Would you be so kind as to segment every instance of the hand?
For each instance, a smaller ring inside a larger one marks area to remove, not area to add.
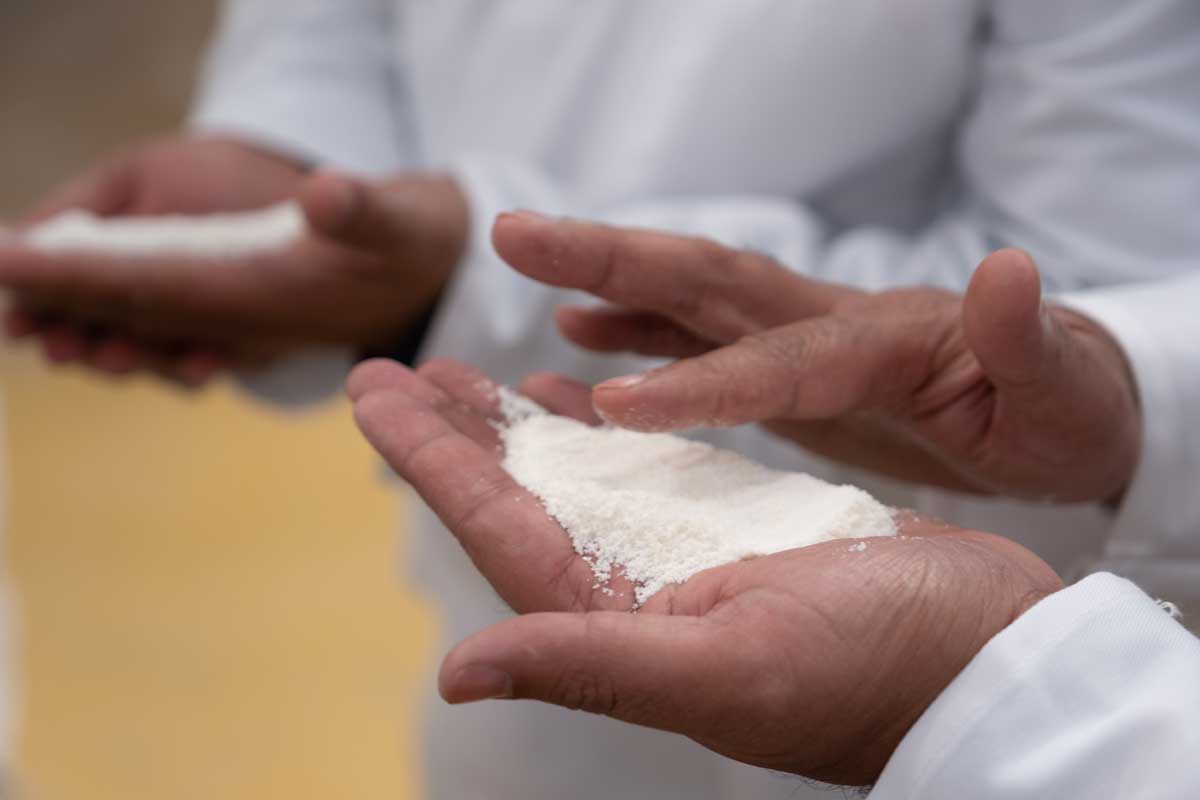
[[[874,294],[803,278],[761,255],[735,251],[707,241],[518,214],[501,216],[493,235],[498,252],[519,271],[543,283],[589,291],[617,307],[561,310],[556,320],[564,335],[584,348],[680,358],[664,369],[603,383],[594,390],[594,406],[607,420],[639,431],[666,431],[757,422],[819,454],[896,477],[957,490],[1072,502],[1114,500],[1123,492],[1135,470],[1141,447],[1141,422],[1133,377],[1120,348],[1102,328],[1080,315],[1042,303],[1039,274],[1027,255],[1013,250],[995,253],[978,269],[965,296],[932,289],[905,289]]]
[[[201,382],[221,366],[254,366],[309,344],[346,345],[363,348],[386,347],[434,302],[464,249],[468,221],[465,200],[452,180],[437,176],[409,175],[372,185],[328,174],[309,177],[298,165],[235,142],[200,139],[167,141],[141,148],[93,171],[56,193],[23,223],[30,224],[72,207],[106,216],[240,211],[294,198],[302,204],[310,233],[285,250],[233,259],[145,258],[132,265],[121,259],[94,254],[45,254],[12,243],[0,243],[0,284],[16,293],[16,313],[9,318],[10,334],[41,337],[52,361],[80,361],[114,374],[148,367],[189,383]]]
[[[369,440],[439,515],[498,593],[523,616],[498,624],[457,645],[441,665],[440,692],[453,704],[495,698],[534,699],[685,735],[717,752],[744,762],[845,785],[873,782],[914,721],[990,638],[1062,583],[1035,555],[1004,539],[904,515],[901,537],[866,540],[866,551],[851,551],[843,540],[718,567],[658,593],[633,615],[629,587],[615,586],[617,597],[598,591],[589,565],[575,554],[564,530],[501,468],[494,384],[474,370],[449,362],[432,362],[416,373],[389,361],[361,365],[348,381],[358,423]],[[591,415],[588,389],[551,375],[528,379],[523,389],[549,409],[587,421]]]

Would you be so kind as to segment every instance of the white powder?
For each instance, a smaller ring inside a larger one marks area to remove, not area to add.
[[[301,208],[295,203],[284,203],[259,211],[239,213],[185,216],[180,215],[104,218],[82,211],[70,211],[57,216],[28,231],[25,236],[26,242],[34,248],[46,252],[91,252],[130,257],[164,255],[177,255],[211,258],[235,257],[284,248],[302,235],[307,227]]]
[[[612,427],[594,427],[549,414],[532,402],[501,389],[501,406],[507,422],[499,427],[505,450],[504,468],[537,498],[570,535],[576,550],[590,562],[601,586],[619,569],[634,583],[639,605],[668,584],[682,582],[700,571],[749,557],[765,555],[835,539],[894,536],[897,532],[891,511],[862,490],[849,486],[834,486],[809,475],[772,470],[733,453],[671,435],[638,433]]]

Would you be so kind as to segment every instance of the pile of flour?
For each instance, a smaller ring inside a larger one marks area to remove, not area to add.
[[[638,605],[669,584],[680,582],[703,570],[744,559],[833,540],[893,536],[898,532],[891,511],[858,487],[832,485],[806,474],[773,470],[730,452],[670,435],[638,433],[612,427],[593,427],[546,412],[530,401],[502,389],[501,404],[506,421],[499,429],[505,452],[504,469],[533,494],[570,535],[576,550],[592,564],[599,586],[607,582],[618,567],[634,584]]]
[[[26,244],[44,252],[89,252],[131,257],[170,255],[206,258],[229,258],[285,248],[305,233],[306,221],[301,208],[295,203],[285,203],[259,211],[238,213],[185,216],[181,215],[103,218],[81,211],[70,211],[57,216],[25,233]]]

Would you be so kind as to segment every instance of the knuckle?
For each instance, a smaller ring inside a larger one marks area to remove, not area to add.
[[[715,301],[725,302],[729,294],[724,290],[738,282],[740,254],[712,240],[701,239],[696,242],[698,256],[694,261],[701,267],[688,270],[691,280],[681,283],[682,290],[676,295],[677,311],[680,316],[695,318],[705,316]]]
[[[707,409],[706,422],[711,425],[719,425],[739,417],[746,407],[757,395],[757,382],[748,379],[736,365],[713,359],[701,358],[694,362],[700,373],[698,384],[705,387],[704,391],[696,393],[698,398],[707,398],[707,402],[700,402],[699,407]],[[734,353],[733,358],[739,358],[740,354]]]
[[[753,250],[730,251],[729,258],[728,273],[736,279],[754,285],[770,277],[788,271],[779,262],[767,255]]]
[[[604,248],[597,262],[595,271],[589,284],[579,287],[585,291],[602,296],[607,296],[617,281],[619,272],[637,258],[626,236],[621,236]]]
[[[578,566],[580,562],[573,549],[553,571],[547,580],[547,588],[553,595],[562,599],[565,611],[572,613],[586,613],[593,610],[596,597],[593,587],[594,578],[589,568],[586,575],[581,576]]]
[[[763,393],[774,392],[783,381],[794,381],[801,369],[811,358],[811,354],[816,346],[812,337],[784,331],[752,334],[741,340],[738,349],[749,367],[749,377],[758,378],[748,384]]]
[[[741,347],[745,348],[749,355],[767,367],[788,368],[803,360],[805,353],[812,349],[812,337],[803,335],[798,331],[784,330],[759,332],[744,337],[739,343]]]
[[[754,360],[757,380],[751,383],[764,401],[773,407],[798,412],[802,406],[815,410],[838,407],[844,398],[840,396],[848,388],[843,380],[820,380],[823,370],[836,369],[840,354],[851,355],[856,351],[855,340],[857,333],[853,325],[835,317],[826,317],[817,325],[801,323],[796,326],[752,335],[743,340],[748,356]]]
[[[674,254],[673,263],[679,265],[670,267],[655,302],[656,310],[669,317],[678,320],[696,321],[707,317],[714,301],[725,297],[720,290],[729,283],[732,252],[718,243],[705,239],[679,239],[672,236],[666,249]]]
[[[612,682],[597,672],[575,668],[571,668],[560,673],[552,684],[549,699],[552,703],[570,709],[608,716],[614,715],[619,707],[616,690]]]
[[[482,475],[477,479],[461,502],[461,508],[458,513],[449,517],[447,526],[450,531],[467,531],[485,527],[495,510],[495,504],[508,496],[513,487],[511,479],[502,471],[494,475]],[[421,450],[430,450],[434,447],[443,447],[453,434],[447,432],[429,441],[414,453],[406,467],[414,468],[413,460],[421,455]],[[443,454],[438,454],[439,470],[449,466],[441,463]]]
[[[704,266],[704,271],[710,274],[726,274],[736,271],[739,265],[740,253],[714,240],[702,238],[694,240],[697,251],[697,262]]]
[[[437,357],[429,360],[417,368],[416,373],[423,377],[434,379],[454,374],[461,371],[461,364],[449,358],[443,357]]]

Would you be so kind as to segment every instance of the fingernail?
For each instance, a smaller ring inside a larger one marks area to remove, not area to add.
[[[553,218],[545,214],[527,209],[519,209],[509,213],[510,215],[526,222],[537,224],[544,224],[552,222]]]
[[[636,386],[645,382],[649,376],[647,372],[638,374],[620,377],[603,382],[596,387],[597,390],[614,390],[627,389]]]
[[[503,672],[487,665],[476,664],[467,666],[459,670],[455,677],[452,703],[466,703],[497,699],[511,699],[513,695],[513,686],[511,677]]]

